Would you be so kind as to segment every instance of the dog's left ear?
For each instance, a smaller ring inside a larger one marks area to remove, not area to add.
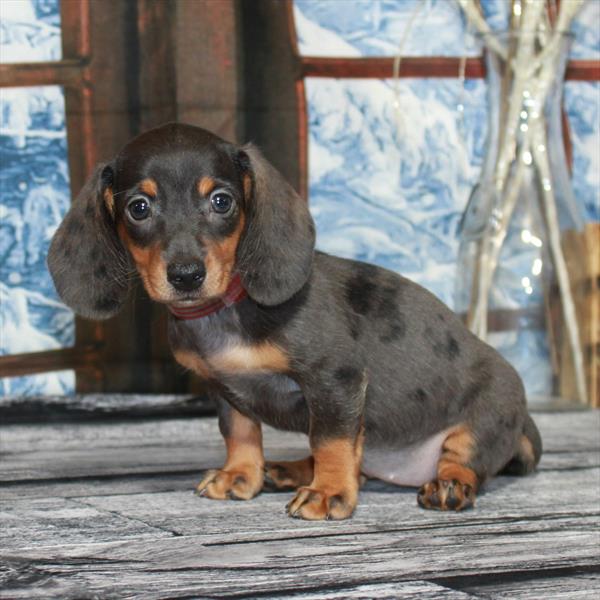
[[[315,228],[306,203],[275,168],[265,159],[257,148],[250,144],[239,150],[234,160],[243,173],[246,193],[246,228],[237,250],[237,268],[244,286],[251,298],[260,304],[269,305],[281,304],[299,291],[306,282],[311,271],[315,240]]]

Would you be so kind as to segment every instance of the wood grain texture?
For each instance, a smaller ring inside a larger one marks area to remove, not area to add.
[[[521,576],[511,581],[490,578],[491,580],[486,583],[480,581],[474,584],[453,582],[453,585],[461,585],[461,589],[472,597],[483,597],[487,598],[491,596],[495,599],[503,599],[536,600],[542,598],[548,598],[568,600],[582,600],[592,598],[598,598],[600,594],[600,573],[579,574],[576,572],[568,576],[557,574],[547,571],[547,578]]]
[[[284,507],[293,493],[264,493],[249,502],[214,501],[191,494],[203,468],[219,466],[224,457],[224,448],[214,419],[181,419],[0,427],[2,462],[0,466],[0,596],[10,598],[250,597],[351,598],[594,598],[598,589],[600,526],[600,439],[597,412],[534,415],[548,448],[538,472],[528,478],[500,477],[492,481],[478,498],[475,509],[461,513],[438,514],[417,508],[416,491],[370,480],[362,490],[354,519],[337,522],[306,522],[287,518]],[[307,446],[305,437],[265,430],[266,456],[283,459],[304,456]]]

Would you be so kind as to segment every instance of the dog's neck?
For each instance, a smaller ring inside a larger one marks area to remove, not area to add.
[[[199,306],[181,307],[168,306],[170,311],[178,320],[192,320],[201,318],[217,312],[226,307],[232,306],[247,297],[247,293],[242,284],[239,274],[235,274],[232,278],[226,291],[222,297]]]

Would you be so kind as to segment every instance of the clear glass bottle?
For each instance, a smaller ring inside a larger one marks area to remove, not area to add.
[[[560,51],[535,65],[533,60],[523,61],[523,48],[529,45],[539,57],[538,36],[530,33],[500,35],[508,56],[507,60],[490,51],[486,53],[489,115],[486,155],[479,182],[473,190],[461,222],[456,288],[456,311],[464,314],[469,328],[496,348],[517,368],[524,380],[529,399],[533,404],[545,402],[548,397],[568,394],[583,401],[581,387],[564,385],[564,369],[574,372],[573,342],[580,332],[568,301],[563,307],[566,292],[576,296],[582,286],[576,284],[584,275],[585,247],[582,235],[582,219],[572,192],[562,130],[562,99],[563,81],[571,35],[560,35]],[[568,273],[568,285],[557,255],[557,246],[561,246]]]

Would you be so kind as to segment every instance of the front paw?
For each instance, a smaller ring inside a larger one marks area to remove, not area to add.
[[[287,506],[287,512],[291,517],[300,518],[308,520],[339,520],[351,517],[357,505],[357,492],[350,490],[339,490],[335,491],[318,489],[309,487],[302,487],[298,489],[295,497]]]
[[[212,499],[221,499],[248,500],[256,496],[262,488],[263,484],[263,473],[262,468],[236,468],[215,470],[209,470],[196,488],[195,493],[201,496],[205,496]]]

